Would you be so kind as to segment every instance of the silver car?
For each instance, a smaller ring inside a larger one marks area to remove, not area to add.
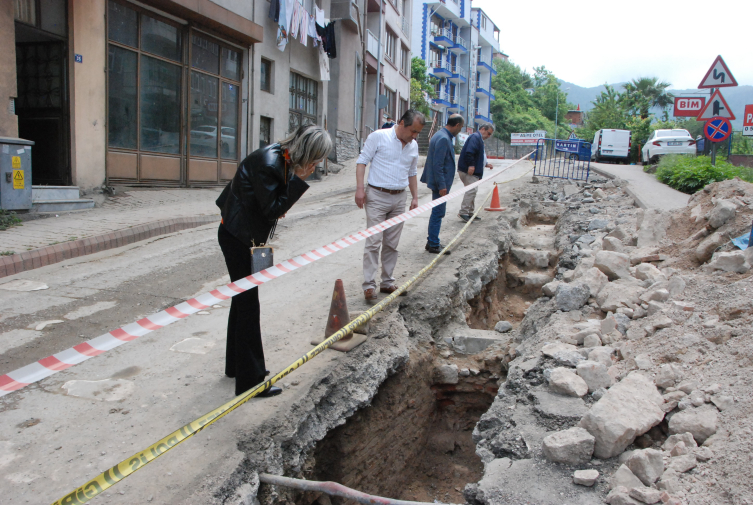
[[[696,155],[696,142],[686,129],[660,129],[653,132],[642,149],[642,160],[644,164],[653,163],[658,162],[659,156],[670,154],[681,154]]]

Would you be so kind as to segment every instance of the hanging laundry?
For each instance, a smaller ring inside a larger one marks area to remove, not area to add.
[[[317,34],[321,37],[324,49],[328,56],[332,59],[336,58],[337,54],[334,30],[335,21],[332,21],[323,28],[317,24],[316,28],[317,30]]]
[[[300,4],[296,2],[293,8],[293,15],[289,27],[289,35],[290,39],[297,39],[298,30],[300,25]]]
[[[271,19],[277,24],[279,20],[280,6],[280,0],[271,0],[270,5],[268,16]]]
[[[308,35],[314,39],[314,44],[316,44],[316,25],[315,18],[313,15],[309,15],[308,24],[308,30],[307,28]]]
[[[320,75],[321,81],[330,81],[330,67],[329,60],[326,56],[322,45],[320,43],[318,50],[319,55],[319,59]]]
[[[316,21],[315,19],[316,24],[317,24],[322,27],[322,28],[326,26],[325,18],[324,15],[324,11],[317,6],[315,4]]]
[[[287,14],[287,0],[279,0],[279,16],[277,36],[277,46],[280,51],[284,51],[286,46],[288,42],[288,31],[286,23],[288,19]]]
[[[308,21],[310,17],[307,11],[302,7],[301,10],[301,17],[300,21],[299,38],[302,45],[307,46],[308,30]]]
[[[298,0],[280,0],[281,2],[285,1],[285,10],[286,14],[285,21],[285,29],[286,33],[289,33],[292,19],[294,11],[294,7]]]

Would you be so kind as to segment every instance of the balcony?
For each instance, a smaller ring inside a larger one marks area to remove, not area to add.
[[[401,17],[401,23],[400,21],[401,29],[405,35],[410,36],[411,27],[409,22],[407,18],[405,17]]]
[[[371,54],[375,58],[379,59],[379,42],[377,37],[369,30],[367,30],[367,52]]]
[[[494,100],[495,98],[494,94],[492,93],[488,84],[478,84],[475,89],[475,96],[479,98],[487,97],[491,100]]]
[[[437,97],[432,100],[433,104],[448,107],[452,105],[450,98],[449,93],[445,91],[437,93]]]
[[[438,45],[442,47],[449,48],[454,45],[452,32],[449,29],[443,28],[438,30],[432,30],[433,42]]]
[[[448,77],[452,82],[459,83],[467,83],[467,75],[464,69],[459,66],[447,66],[450,71],[450,75]]]
[[[448,111],[460,113],[458,112],[464,112],[466,108],[462,106],[458,97],[456,95],[454,96],[449,96],[450,106],[448,106]]]
[[[452,76],[452,69],[453,67],[448,64],[450,63],[443,63],[439,60],[432,60],[430,65],[434,76],[439,78]]]
[[[468,54],[468,43],[463,38],[459,36],[454,37],[453,45],[448,48],[450,52],[451,51],[457,54]]]
[[[479,108],[475,108],[474,111],[474,121],[477,123],[481,124],[488,123],[492,123],[492,119],[491,118],[484,115],[484,113],[489,113]]]
[[[477,69],[481,72],[490,72],[494,75],[498,74],[494,68],[493,69],[491,58],[485,55],[479,58],[477,64]]]

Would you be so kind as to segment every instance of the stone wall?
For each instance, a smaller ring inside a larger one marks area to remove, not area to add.
[[[335,157],[334,161],[338,163],[357,157],[360,152],[360,146],[355,134],[337,130],[336,135],[336,142]]]

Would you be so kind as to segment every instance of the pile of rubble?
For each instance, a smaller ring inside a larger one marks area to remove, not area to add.
[[[537,184],[538,203],[520,199],[520,207],[553,203],[567,207],[557,224],[557,245],[561,252],[556,279],[543,286],[543,296],[530,308],[503,360],[508,378],[491,408],[473,431],[478,453],[487,466],[484,480],[466,487],[465,496],[471,504],[507,503],[510,499],[526,499],[535,503],[684,504],[753,503],[753,485],[751,429],[753,425],[749,371],[753,363],[751,280],[753,249],[733,250],[728,240],[749,229],[753,210],[753,185],[738,180],[712,184],[692,197],[688,207],[671,213],[636,209],[617,181],[574,185],[545,180]]]

